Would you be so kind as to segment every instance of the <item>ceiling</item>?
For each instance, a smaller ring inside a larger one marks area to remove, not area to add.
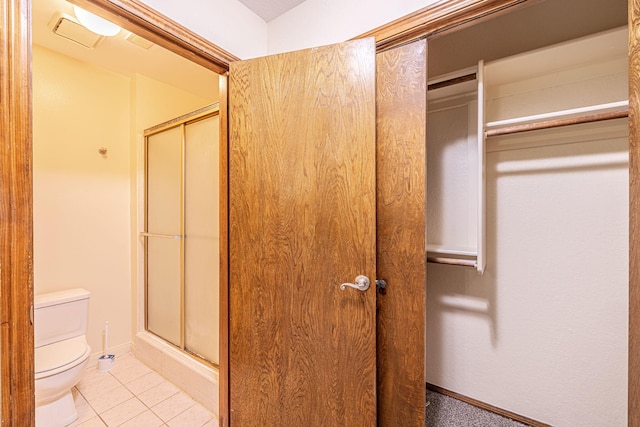
[[[87,48],[53,33],[48,24],[55,13],[61,12],[73,17],[73,6],[64,0],[32,0],[32,44],[41,46],[81,61],[130,77],[136,74],[141,74],[198,95],[203,96],[210,93],[217,101],[218,95],[218,75],[157,45],[146,50],[124,39],[129,32],[122,30],[117,36],[107,37],[94,49]]]
[[[269,22],[298,5],[304,2],[304,0],[238,0],[266,22]]]
[[[547,1],[536,1],[505,14],[498,14],[476,22],[472,25],[457,28],[451,31],[444,32],[429,39],[429,76],[437,76],[476,65],[481,58],[486,62],[593,34],[627,25],[627,0],[549,0]]]

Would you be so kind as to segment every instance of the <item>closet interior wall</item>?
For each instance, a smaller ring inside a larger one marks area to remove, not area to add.
[[[550,425],[627,425],[628,275],[628,128],[624,105],[614,108],[624,118],[486,138],[486,269],[482,275],[466,267],[428,263],[426,365],[427,383]],[[427,197],[428,241],[429,246],[478,246],[473,220],[476,216],[477,126],[488,129],[487,123],[586,106],[626,101],[628,94],[626,20],[626,1],[592,0],[588,5],[572,0],[547,0],[429,40],[429,82],[449,73],[462,72],[484,61],[484,121],[475,121],[478,96],[470,82],[461,84],[458,91],[446,96],[429,93],[427,145],[428,169]]]

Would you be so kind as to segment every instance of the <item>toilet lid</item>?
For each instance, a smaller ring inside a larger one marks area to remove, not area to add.
[[[85,360],[89,356],[90,349],[86,341],[85,336],[79,336],[36,348],[35,349],[35,373],[36,379],[57,373]]]

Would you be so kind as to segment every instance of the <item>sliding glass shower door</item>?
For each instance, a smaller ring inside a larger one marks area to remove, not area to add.
[[[219,118],[217,105],[145,130],[146,170],[146,198],[145,254],[146,329],[176,346],[213,364],[218,364],[219,337]]]

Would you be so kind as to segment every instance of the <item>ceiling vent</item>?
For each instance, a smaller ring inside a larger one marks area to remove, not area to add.
[[[133,33],[130,33],[124,38],[128,41],[142,48],[146,49],[150,49],[153,45],[154,44],[150,41]]]
[[[49,22],[49,26],[54,33],[60,36],[90,49],[97,47],[105,37],[97,34],[89,30],[76,21],[74,18],[69,15],[60,12],[56,12]]]

